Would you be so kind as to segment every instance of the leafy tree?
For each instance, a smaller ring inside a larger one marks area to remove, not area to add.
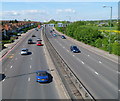
[[[95,46],[98,48],[102,47],[102,40],[100,38],[95,41]]]
[[[112,45],[112,53],[113,53],[120,56],[120,43],[118,42],[114,42]]]

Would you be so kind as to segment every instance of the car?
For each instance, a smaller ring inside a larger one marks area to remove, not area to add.
[[[18,33],[17,36],[21,36],[21,33]]]
[[[23,48],[21,51],[21,55],[27,55],[29,53],[27,48]]]
[[[37,27],[35,30],[38,31]]]
[[[33,43],[32,39],[28,39],[28,44],[32,44]]]
[[[39,38],[37,38],[37,41],[43,41]]]
[[[47,71],[37,71],[36,74],[36,82],[43,83],[44,82],[48,82],[49,80],[49,76]]]
[[[54,37],[58,36],[56,35],[58,34],[53,34]]]
[[[40,42],[42,41],[37,41],[37,45],[36,43],[37,46],[41,46],[44,45]]]
[[[66,39],[66,38],[63,34],[61,37],[62,39]]]
[[[79,53],[80,51],[78,47],[76,46],[70,46],[70,50],[74,53]]]
[[[32,35],[32,37],[37,37],[34,35]]]
[[[51,29],[50,33],[54,32],[52,31]]]

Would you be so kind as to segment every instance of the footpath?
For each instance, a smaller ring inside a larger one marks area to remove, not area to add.
[[[0,61],[1,59],[1,58],[5,56],[8,52],[9,51],[16,45],[18,45],[16,44],[20,42],[20,40],[22,40],[27,34],[28,36],[28,32],[29,33],[34,29],[32,29],[30,30],[25,33],[21,34],[21,36],[17,37],[19,38],[13,41],[15,42],[3,45],[7,48],[5,48],[2,50],[0,50]]]

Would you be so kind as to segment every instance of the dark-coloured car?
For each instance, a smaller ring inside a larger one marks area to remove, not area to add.
[[[32,35],[32,37],[37,37],[34,35]]]
[[[80,53],[81,52],[77,46],[70,46],[70,50],[74,53]]]
[[[66,39],[66,38],[63,34],[61,37],[62,39]]]
[[[32,39],[28,39],[28,44],[32,44],[33,43]]]
[[[40,83],[44,82],[48,82],[49,78],[48,72],[46,71],[37,71],[36,74],[36,82],[40,82]]]

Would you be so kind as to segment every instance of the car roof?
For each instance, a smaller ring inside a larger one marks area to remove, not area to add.
[[[74,45],[72,46],[70,47],[78,47]]]
[[[27,48],[23,48],[22,50],[29,50]]]
[[[42,72],[40,73],[44,72],[48,72],[44,70],[39,70],[41,71],[36,71],[36,73]]]

